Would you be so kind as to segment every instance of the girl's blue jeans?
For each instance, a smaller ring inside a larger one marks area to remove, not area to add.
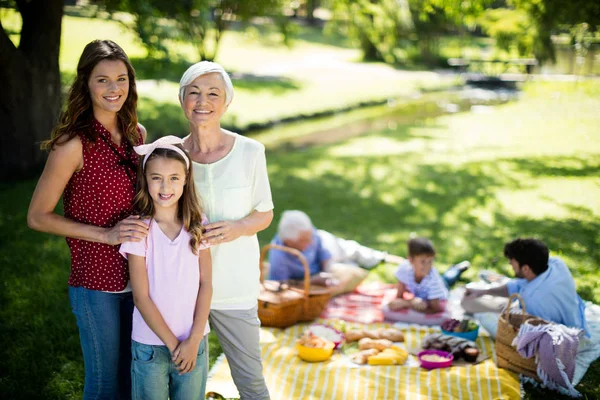
[[[171,355],[167,347],[162,345],[148,345],[133,341],[131,346],[132,358],[131,374],[132,378],[132,396],[134,400],[203,400],[205,395],[208,367],[207,337],[205,336],[199,346],[195,368],[191,372],[181,375],[172,360]]]
[[[131,292],[127,293],[109,293],[77,287],[69,287],[69,294],[72,310],[75,315],[79,331],[85,369],[84,400],[119,399],[131,399],[131,377],[130,373],[131,357],[131,339],[133,300]]]

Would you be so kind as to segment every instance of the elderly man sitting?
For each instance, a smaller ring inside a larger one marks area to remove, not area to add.
[[[279,224],[277,234],[271,243],[289,247],[299,250],[306,258],[310,269],[311,283],[330,286],[336,286],[335,294],[351,291],[366,277],[367,273],[366,269],[372,268],[384,261],[394,263],[402,262],[402,257],[395,256],[363,246],[355,241],[339,238],[324,230],[317,230],[306,213],[296,210],[283,211]],[[304,276],[304,269],[297,256],[272,248],[269,253],[270,271],[270,279],[282,281],[295,280],[302,280]]]

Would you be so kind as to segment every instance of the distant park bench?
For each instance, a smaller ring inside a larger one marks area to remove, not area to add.
[[[447,63],[461,72],[471,72],[480,73],[489,76],[498,76],[502,74],[516,70],[523,73],[530,74],[538,63],[536,59],[532,58],[508,59],[509,60],[493,59],[478,59],[456,58],[450,58]]]

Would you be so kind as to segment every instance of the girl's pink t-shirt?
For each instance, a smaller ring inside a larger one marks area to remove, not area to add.
[[[190,236],[183,226],[177,238],[171,241],[163,232],[155,221],[151,219],[148,234],[145,240],[138,242],[126,242],[121,245],[120,252],[126,259],[128,254],[132,254],[146,258],[146,264],[150,297],[158,309],[161,315],[175,336],[181,341],[189,337],[193,322],[200,281],[199,256],[194,254],[189,246]],[[151,345],[165,345],[145,322],[139,310],[135,307],[133,317],[132,339],[140,343]],[[204,330],[205,336],[210,330],[207,323]],[[206,246],[201,246],[200,250],[206,249]]]

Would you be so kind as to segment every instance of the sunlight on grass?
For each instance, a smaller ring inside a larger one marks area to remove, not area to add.
[[[562,219],[580,213],[591,213],[600,218],[600,186],[597,178],[582,178],[578,179],[572,178],[538,178],[531,182],[529,187],[523,190],[503,190],[498,192],[498,197],[502,205],[516,215],[528,216],[532,218],[542,218],[551,216]]]

